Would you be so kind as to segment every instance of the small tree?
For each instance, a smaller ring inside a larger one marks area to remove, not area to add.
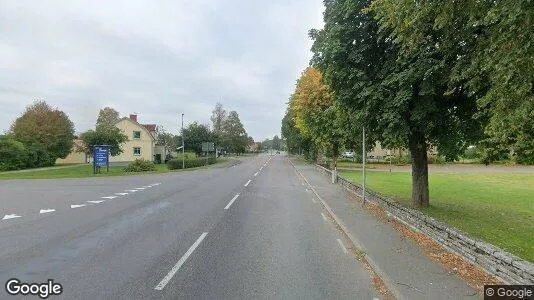
[[[96,124],[96,126],[103,125],[107,125],[111,126],[116,124],[118,122],[119,118],[119,112],[114,109],[109,107],[104,107],[106,108],[101,109],[98,116]]]
[[[80,135],[80,139],[84,142],[83,146],[79,151],[86,153],[88,156],[92,156],[93,146],[98,145],[109,145],[110,153],[111,156],[116,156],[123,152],[121,145],[129,139],[118,127],[106,125],[101,125],[97,126],[96,130],[90,130],[85,132]]]

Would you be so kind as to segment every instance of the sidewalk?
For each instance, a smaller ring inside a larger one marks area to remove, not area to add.
[[[374,268],[376,273],[381,277],[392,294],[399,299],[481,299],[482,297],[475,289],[470,287],[463,281],[426,256],[415,242],[404,237],[388,223],[372,215],[361,207],[361,202],[352,199],[349,193],[340,186],[331,184],[327,178],[314,170],[313,166],[296,162],[295,165],[298,171],[302,174],[350,233],[358,248],[366,254],[366,258]]]

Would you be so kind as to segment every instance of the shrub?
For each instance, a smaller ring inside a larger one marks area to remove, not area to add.
[[[216,163],[216,158],[212,157],[207,157],[209,158],[201,158],[185,159],[184,162],[185,168],[192,168],[199,167]],[[169,161],[167,163],[169,170],[182,169],[182,159],[173,159]]]
[[[11,139],[2,139],[0,142],[0,171],[17,170],[25,168],[27,164],[28,157],[28,153],[26,149],[22,143]]]
[[[49,152],[44,149],[44,148],[36,146],[34,146],[27,149],[27,160],[26,167],[29,168],[34,168],[52,166],[55,164],[55,158],[49,154]]]
[[[140,172],[155,171],[157,170],[156,166],[152,161],[148,161],[143,159],[136,159],[136,160],[130,163],[124,170],[126,172]]]

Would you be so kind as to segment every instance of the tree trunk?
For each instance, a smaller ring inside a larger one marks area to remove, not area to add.
[[[412,207],[416,208],[429,206],[429,195],[428,172],[427,146],[424,134],[415,131],[409,138],[409,145],[412,158]]]

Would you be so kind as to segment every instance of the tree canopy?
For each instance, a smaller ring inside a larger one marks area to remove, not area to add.
[[[232,110],[228,115],[228,116],[223,122],[221,126],[221,140],[222,144],[228,152],[239,153],[245,152],[248,141],[248,136],[241,121],[237,112]]]
[[[48,164],[53,164],[57,158],[65,158],[70,152],[73,146],[74,132],[74,125],[64,112],[53,108],[44,101],[37,101],[26,108],[25,112],[18,118],[13,123],[9,134],[13,139],[22,143],[28,148],[36,149],[36,153],[40,153],[42,156],[46,152]]]
[[[119,112],[114,109],[109,107],[106,107],[100,110],[96,123],[96,126],[103,125],[107,125],[111,126],[116,124],[119,120]]]
[[[194,122],[185,127],[183,133],[184,137],[185,149],[187,151],[192,151],[199,155],[202,153],[202,142],[214,142],[214,136],[210,129],[208,125],[200,124],[198,122]]]
[[[93,146],[98,145],[109,145],[110,153],[111,156],[117,156],[123,152],[122,145],[124,142],[128,141],[128,138],[118,127],[104,124],[97,126],[95,130],[90,130],[85,132],[80,135],[80,138],[84,143],[83,147],[79,150],[91,156],[93,151]]]

